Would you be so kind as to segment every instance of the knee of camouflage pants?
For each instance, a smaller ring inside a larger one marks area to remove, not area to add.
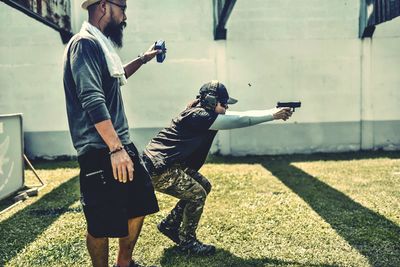
[[[183,193],[183,196],[185,200],[196,205],[197,206],[204,206],[204,204],[208,194],[204,188],[198,184],[194,183],[188,189],[187,187],[187,191]]]
[[[200,173],[198,171],[188,168],[185,171],[185,172],[200,184],[205,190],[207,194],[209,194],[212,188],[212,186],[208,179]]]
[[[206,179],[205,180],[202,184],[201,182],[201,184],[204,189],[205,190],[207,195],[211,192],[212,186],[210,182]],[[204,179],[204,176],[203,177]]]

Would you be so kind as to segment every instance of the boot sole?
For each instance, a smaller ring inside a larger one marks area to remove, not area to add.
[[[185,248],[179,247],[179,250],[183,253],[190,254],[188,255],[206,256],[210,256],[215,254],[216,252],[216,248],[210,249],[209,251],[199,252],[195,252]]]

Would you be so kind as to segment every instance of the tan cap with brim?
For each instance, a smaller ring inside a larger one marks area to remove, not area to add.
[[[102,0],[87,0],[83,2],[81,6],[83,9],[87,10],[87,8],[91,5],[101,1]]]

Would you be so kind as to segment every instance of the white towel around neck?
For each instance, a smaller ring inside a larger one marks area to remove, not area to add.
[[[119,84],[122,86],[126,84],[127,80],[125,76],[125,72],[120,58],[116,52],[112,41],[107,38],[101,31],[89,23],[88,21],[83,22],[80,32],[84,33],[88,33],[95,37],[104,52],[107,65],[109,71],[111,76],[119,79]]]

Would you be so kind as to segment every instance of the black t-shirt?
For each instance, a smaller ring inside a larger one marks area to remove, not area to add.
[[[209,129],[219,115],[213,111],[209,111],[198,106],[193,108],[189,108],[180,113],[177,117],[172,120],[171,125],[158,133],[150,142],[143,153],[152,161],[153,172],[160,173],[175,164],[179,164],[197,170],[203,165],[205,161],[213,140],[218,131]]]

